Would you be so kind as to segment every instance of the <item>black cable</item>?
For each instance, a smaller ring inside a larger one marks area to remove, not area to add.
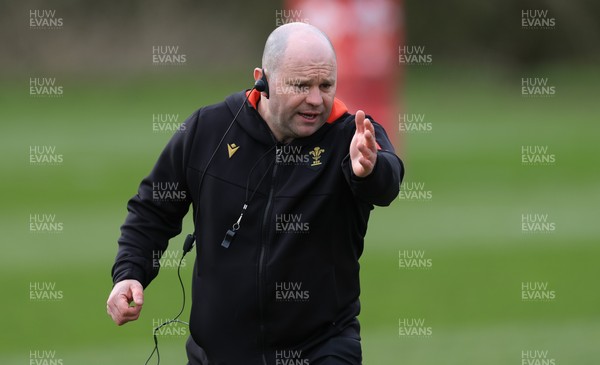
[[[199,206],[196,210],[194,214],[194,232],[191,236],[187,238],[184,247],[183,253],[178,265],[177,275],[182,289],[182,306],[180,312],[172,319],[163,323],[155,328],[153,332],[153,337],[155,345],[152,352],[144,364],[147,365],[155,353],[157,354],[157,365],[160,365],[160,355],[158,345],[157,331],[166,325],[173,323],[182,323],[189,326],[189,324],[178,319],[184,311],[186,299],[185,288],[180,274],[181,264],[185,256],[193,244],[196,235],[195,230],[195,224],[198,219]],[[197,191],[198,199],[199,199],[204,178],[209,167],[223,142],[252,93],[256,89],[256,84],[247,94],[243,102],[230,123],[209,159],[200,178]],[[188,246],[188,239],[190,239],[188,250],[186,250],[186,246]]]
[[[250,180],[250,179],[254,170],[258,165],[259,162],[266,157],[268,153],[270,153],[273,149],[277,147],[277,145],[274,145],[265,152],[257,161],[251,169],[248,175],[246,184],[245,197],[245,203],[249,203],[252,199],[257,191],[269,170],[269,169],[273,163],[272,161],[267,168],[266,173],[262,176],[249,199],[248,196]]]
[[[154,346],[153,350],[144,365],[147,365],[156,352],[157,358],[157,365],[160,365],[160,356],[157,333],[162,327],[174,323],[181,323],[189,326],[189,323],[182,321],[178,319],[185,309],[186,299],[185,289],[181,275],[181,264],[185,256],[192,246],[196,236],[195,229],[195,225],[198,220],[199,207],[197,207],[194,216],[194,233],[186,238],[182,255],[178,265],[177,273],[179,282],[182,290],[182,307],[178,314],[172,319],[165,322],[154,328],[153,333]],[[204,179],[209,167],[223,142],[249,98],[249,97],[256,87],[255,85],[247,94],[244,101],[241,105],[210,157],[203,171],[199,181],[197,192],[198,200],[200,197],[201,189]],[[251,169],[248,176],[246,184],[245,201],[242,213],[247,209],[247,204],[251,201],[262,183],[274,161],[270,163],[265,173],[260,179],[250,197],[248,197],[250,181],[251,176],[257,166],[277,145],[277,143],[264,153],[257,161]],[[237,223],[239,229],[240,216]]]
[[[240,214],[237,220],[230,229],[228,229],[222,242],[221,246],[225,248],[229,248],[236,235],[237,232],[241,226],[241,222],[246,211],[249,206],[250,202],[253,198],[264,179],[268,174],[269,170],[273,164],[276,160],[276,159],[269,164],[265,172],[258,182],[253,192],[248,199],[249,187],[250,179],[252,174],[260,161],[270,153],[273,149],[277,147],[277,144],[276,144],[270,148],[256,161],[254,165],[251,169],[248,175],[246,185],[245,196],[245,200]]]
[[[157,332],[163,327],[172,323],[181,323],[189,326],[189,323],[182,321],[178,319],[184,311],[186,302],[186,296],[185,289],[181,275],[181,264],[187,252],[183,252],[182,256],[179,262],[178,267],[177,273],[179,281],[182,291],[182,305],[181,309],[177,315],[172,319],[162,323],[153,330],[153,337],[155,345],[152,352],[144,364],[147,365],[155,353],[157,354],[157,365],[161,364],[160,363],[160,355],[159,351],[158,342]]]
[[[228,127],[208,161],[200,178],[197,191],[198,200],[199,200],[201,191],[202,183],[203,185],[204,178],[213,159],[233,125],[241,111],[245,105],[253,91],[255,90],[256,86],[255,84],[250,90],[247,94],[244,101],[240,106],[234,117]],[[196,236],[195,229],[195,224],[198,218],[199,207],[196,207],[196,210],[194,214],[194,222],[193,220],[194,228],[194,233],[191,235]]]

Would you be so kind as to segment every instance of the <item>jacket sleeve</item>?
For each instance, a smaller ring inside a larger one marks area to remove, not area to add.
[[[155,278],[159,270],[159,259],[167,248],[169,239],[179,234],[182,229],[182,220],[189,209],[191,201],[191,194],[186,181],[186,168],[197,123],[198,111],[185,121],[171,139],[161,154],[150,174],[141,182],[137,194],[129,200],[127,207],[128,214],[124,223],[121,227],[121,235],[118,241],[119,248],[112,270],[113,283],[128,279],[136,279],[145,287]]]
[[[389,206],[397,196],[404,174],[404,167],[402,162],[399,157],[395,154],[393,147],[383,127],[377,123],[369,116],[366,116],[373,122],[378,149],[376,163],[374,168],[370,175],[363,178],[356,176],[353,172],[349,152],[342,162],[342,169],[345,177],[355,197],[367,203],[379,206]],[[355,125],[352,129],[352,134],[351,139],[356,129]],[[354,125],[354,118],[352,118],[352,125]]]

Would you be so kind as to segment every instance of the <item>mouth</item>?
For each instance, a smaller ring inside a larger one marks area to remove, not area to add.
[[[298,115],[299,115],[304,119],[310,122],[311,122],[315,121],[320,114],[321,113],[311,112],[304,112],[306,113],[299,112]]]

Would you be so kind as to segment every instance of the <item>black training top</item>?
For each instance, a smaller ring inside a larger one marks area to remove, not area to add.
[[[348,114],[343,103],[336,100],[330,120],[311,136],[297,139],[285,145],[276,142],[266,123],[256,110],[259,93],[252,94],[209,165],[200,188],[200,179],[211,156],[245,97],[244,91],[229,96],[224,102],[201,108],[184,122],[163,151],[149,176],[142,181],[138,193],[128,203],[128,215],[121,229],[118,252],[112,273],[114,283],[126,279],[137,279],[145,288],[158,273],[157,257],[167,248],[168,240],[181,232],[183,219],[192,202],[195,216],[196,258],[193,278],[190,332],[195,342],[205,350],[212,364],[263,364],[264,357],[269,365],[275,363],[276,351],[306,349],[338,333],[355,320],[360,311],[359,258],[362,253],[369,215],[373,205],[387,206],[397,197],[404,170],[383,128],[374,122],[378,151],[377,162],[371,175],[360,179],[353,174],[349,157],[349,147],[356,128],[353,115]],[[245,201],[248,206],[228,249],[221,245],[226,233],[238,219]]]

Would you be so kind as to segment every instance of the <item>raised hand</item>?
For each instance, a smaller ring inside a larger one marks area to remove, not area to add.
[[[351,164],[354,174],[359,177],[366,177],[373,171],[377,157],[377,145],[375,137],[375,133],[373,125],[369,119],[365,118],[365,114],[362,110],[358,110],[355,117],[356,131],[351,142],[350,149],[350,154]]]

